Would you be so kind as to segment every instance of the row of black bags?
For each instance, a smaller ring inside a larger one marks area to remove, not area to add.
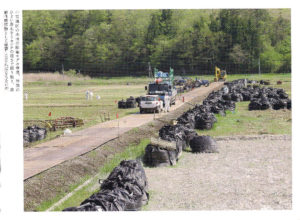
[[[148,183],[145,172],[142,165],[140,161],[136,160],[123,160],[110,174],[107,179],[102,182],[99,192],[94,194],[87,199],[82,202],[79,207],[72,207],[64,209],[63,211],[136,211],[140,210],[143,205],[147,204],[149,199],[148,188]]]

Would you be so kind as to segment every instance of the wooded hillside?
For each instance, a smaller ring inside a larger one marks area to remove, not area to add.
[[[250,9],[227,9],[217,10],[83,10],[23,11],[23,38],[24,60],[24,72],[41,71],[57,71],[73,69],[78,72],[92,76],[135,75],[147,75],[150,67],[166,71],[171,67],[179,74],[204,74],[213,73],[215,64],[230,73],[255,73],[259,71],[259,62],[261,72],[291,72],[291,34],[290,9],[283,9],[284,15],[280,10]]]

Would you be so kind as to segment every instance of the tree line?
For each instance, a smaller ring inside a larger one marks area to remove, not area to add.
[[[291,72],[291,35],[290,10],[287,17],[279,13],[274,15],[273,11],[264,9],[174,10],[163,9],[163,10],[49,10],[23,11],[23,54],[24,72],[39,71],[59,71],[72,69],[78,72],[92,76],[135,75],[146,75],[155,68],[166,71],[171,67],[179,74],[205,74],[212,73],[215,65],[232,73],[283,72]]]

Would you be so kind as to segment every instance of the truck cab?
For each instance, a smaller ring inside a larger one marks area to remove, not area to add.
[[[158,95],[163,102],[164,105],[165,103],[165,96],[170,96],[171,102],[171,104],[175,104],[175,99],[177,94],[177,90],[171,85],[167,82],[163,82],[159,83],[153,82],[154,83],[149,83],[148,87],[148,91],[147,94],[150,95]]]
[[[147,112],[156,112],[158,113],[162,111],[163,109],[163,102],[160,98],[159,95],[144,95],[146,96],[141,96],[140,107],[140,112],[141,114]]]
[[[163,106],[165,106],[165,97],[168,96],[170,101],[170,105],[175,105],[176,98],[177,92],[176,88],[173,86],[174,76],[174,71],[171,67],[170,69],[170,73],[166,72],[158,71],[155,67],[154,72],[154,78],[155,78],[154,82],[150,82],[145,88],[146,91],[147,89],[147,95],[158,95],[161,101],[162,99],[163,103]]]

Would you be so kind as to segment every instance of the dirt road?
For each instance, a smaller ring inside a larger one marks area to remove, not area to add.
[[[248,136],[228,138],[216,138],[220,152],[217,154],[195,154],[184,152],[178,163],[175,167],[155,168],[146,168],[145,171],[149,182],[150,200],[148,205],[144,210],[221,210],[230,209],[234,210],[283,209],[292,209],[292,169],[291,136],[283,135],[262,135],[260,136]]]
[[[74,133],[70,135],[60,137],[51,141],[40,144],[34,147],[25,149],[24,152],[24,179],[27,179],[39,173],[63,162],[69,160],[92,150],[105,143],[110,140],[117,138],[118,134],[122,134],[134,128],[145,124],[153,120],[153,114],[141,114],[137,113],[122,118],[118,120],[114,120],[99,124],[83,130]],[[213,83],[208,87],[203,87],[195,89],[194,90],[184,94],[184,103],[181,96],[176,102],[176,106],[172,106],[171,111],[173,111],[196,97],[208,95],[213,90],[221,86],[223,83]],[[156,119],[163,116],[167,113],[162,113],[161,115],[156,115]]]

